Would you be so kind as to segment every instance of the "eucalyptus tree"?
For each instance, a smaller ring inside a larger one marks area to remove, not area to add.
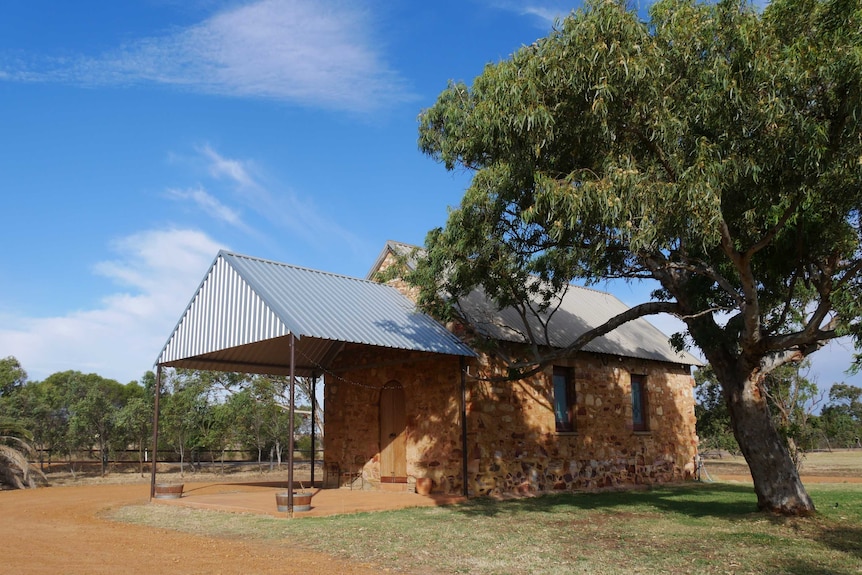
[[[696,427],[699,443],[699,451],[722,450],[734,453],[738,453],[738,445],[734,437],[726,402],[723,396],[721,385],[708,365],[697,370],[694,375],[695,383],[695,405]]]
[[[202,445],[202,429],[210,407],[209,398],[209,387],[194,371],[184,370],[168,371],[165,376],[165,394],[163,398],[164,404],[160,411],[160,417],[163,440],[180,456],[180,470],[182,476],[185,472],[186,455]]]
[[[822,427],[831,444],[840,446],[862,448],[862,406],[862,388],[844,383],[837,383],[832,385],[829,391],[829,401],[822,411],[821,418]]]
[[[825,392],[820,391],[815,381],[808,378],[810,363],[805,361],[800,364],[785,364],[766,375],[762,387],[769,403],[777,429],[785,438],[791,456],[798,469],[802,464],[803,452],[811,448],[815,433],[810,422],[824,398]]]
[[[473,170],[472,182],[443,229],[433,230],[426,239],[427,255],[411,279],[422,288],[422,305],[445,316],[459,297],[479,286],[499,304],[530,312],[530,302],[548,307],[571,280],[595,282],[610,278],[657,281],[652,297],[578,339],[566,353],[636,317],[665,312],[683,320],[686,331],[673,339],[677,345],[695,344],[706,357],[723,389],[735,437],[752,473],[759,509],[801,515],[815,510],[772,418],[764,391],[764,378],[779,366],[803,360],[832,338],[862,335],[862,233],[859,213],[862,208],[862,9],[859,2],[840,0],[774,0],[761,10],[741,0],[660,0],[652,6],[646,23],[618,2],[596,1],[560,22],[548,36],[485,68],[470,86],[453,82],[419,118],[420,149],[451,168]],[[554,360],[542,345],[542,334],[533,334],[531,350],[510,363],[514,379]]]
[[[0,360],[0,397],[7,396],[23,386],[27,382],[28,376],[18,360],[13,356],[9,356]]]
[[[111,451],[119,447],[124,448],[120,441],[125,437],[118,425],[117,417],[131,391],[117,381],[92,374],[85,375],[77,372],[71,372],[73,385],[70,390],[68,407],[70,411],[69,428],[73,445],[80,449],[90,449],[95,446],[99,452],[102,477],[106,474]]]
[[[269,376],[257,375],[250,379],[246,388],[229,399],[234,406],[236,415],[235,424],[241,428],[240,440],[245,445],[253,448],[256,452],[259,471],[262,471],[263,453],[267,445],[274,444],[278,440],[268,435],[269,422],[282,411],[276,400],[281,391],[279,386]]]
[[[144,475],[144,454],[152,433],[152,423],[153,403],[145,397],[131,397],[119,410],[116,414],[116,423],[123,439],[127,442],[136,446],[138,453],[139,472]]]
[[[62,456],[68,452],[69,410],[61,389],[46,380],[42,382],[30,381],[13,395],[8,405],[12,410],[11,415],[18,418],[33,434],[33,445],[37,450],[41,469],[46,461],[50,465],[55,455]]]

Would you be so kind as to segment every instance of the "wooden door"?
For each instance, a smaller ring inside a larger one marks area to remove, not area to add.
[[[380,465],[381,481],[385,483],[405,483],[407,479],[406,474],[406,440],[405,433],[406,421],[404,391],[402,386],[396,382],[390,382],[381,390],[380,401]]]

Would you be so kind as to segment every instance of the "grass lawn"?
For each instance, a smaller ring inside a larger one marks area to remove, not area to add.
[[[756,500],[750,484],[711,483],[656,487],[647,491],[565,494],[501,501],[482,498],[453,506],[293,520],[156,505],[127,507],[112,512],[112,519],[216,536],[281,541],[406,573],[534,574],[563,573],[618,574],[645,573],[862,574],[862,484],[814,484],[808,489],[820,513],[811,518],[786,519],[753,512]]]

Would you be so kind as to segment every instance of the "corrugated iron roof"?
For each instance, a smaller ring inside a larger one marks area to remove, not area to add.
[[[585,332],[599,326],[629,308],[621,301],[609,293],[570,284],[548,326],[549,345],[556,348],[566,348]],[[602,337],[593,340],[584,347],[584,351],[627,357],[655,360],[699,366],[704,363],[688,352],[678,352],[669,344],[669,337],[643,318],[638,318],[623,325]],[[516,342],[526,342],[524,324],[520,316],[513,307],[501,310],[480,290],[476,290],[459,302],[466,319],[482,334],[493,339]],[[407,266],[415,270],[415,254],[421,254],[424,249],[395,241],[388,241],[368,276],[372,277],[389,253],[399,256],[409,255]],[[530,318],[529,327],[535,335],[543,333],[542,323],[548,321],[548,312]]]
[[[266,373],[283,373],[290,362],[285,353],[288,333],[293,333],[298,338],[296,364],[311,371],[318,371],[331,358],[336,344],[355,343],[389,348],[466,356],[476,355],[468,347],[431,317],[418,311],[412,302],[392,287],[373,282],[222,251],[216,258],[159,356],[157,363],[170,366]]]
[[[624,303],[611,294],[570,284],[557,309],[553,305],[546,311],[528,315],[529,328],[537,338],[545,337],[543,323],[547,323],[547,337],[550,347],[565,349],[584,333],[599,326],[628,309]],[[669,337],[643,318],[638,318],[622,325],[605,335],[589,342],[582,351],[692,365],[702,365],[701,361],[687,352],[678,352],[669,344]],[[481,333],[489,337],[504,341],[525,342],[525,325],[517,311],[511,307],[500,310],[478,289],[459,301],[459,307],[470,323]]]

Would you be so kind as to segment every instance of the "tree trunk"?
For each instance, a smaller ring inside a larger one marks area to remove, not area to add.
[[[771,418],[766,398],[757,385],[758,372],[751,373],[742,383],[729,381],[716,370],[724,389],[734,434],[752,475],[759,510],[788,515],[808,515],[814,512],[815,508],[800,479],[798,472],[784,438],[779,434]]]
[[[101,472],[101,477],[105,477],[107,469],[108,459],[108,452],[106,444],[101,444],[100,447]]]

